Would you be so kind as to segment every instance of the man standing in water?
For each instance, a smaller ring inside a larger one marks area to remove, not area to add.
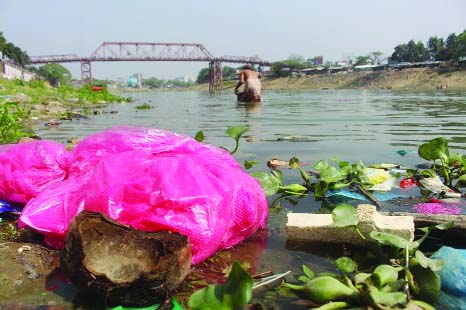
[[[240,74],[240,78],[235,88],[235,94],[237,95],[238,101],[243,102],[261,102],[261,83],[258,74],[254,71],[250,65],[245,65],[242,70]],[[239,87],[244,84],[245,84],[243,93],[238,91]]]

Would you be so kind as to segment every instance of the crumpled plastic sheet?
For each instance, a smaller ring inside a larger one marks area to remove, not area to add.
[[[466,297],[466,249],[458,249],[446,246],[443,246],[431,256],[431,258],[438,259],[442,259],[444,262],[444,266],[438,273],[440,276],[442,285],[442,289],[451,294],[459,296]]]
[[[151,231],[169,230],[179,232],[188,236],[193,252],[192,264],[199,263],[219,250],[233,246],[251,235],[258,229],[264,227],[268,212],[268,205],[262,189],[257,181],[246,173],[229,153],[219,148],[199,142],[190,137],[162,130],[131,127],[116,127],[106,131],[94,134],[81,141],[71,154],[71,162],[67,179],[46,188],[36,197],[30,200],[24,208],[20,219],[22,223],[31,227],[44,234],[48,243],[57,248],[61,247],[70,221],[83,209],[101,212],[121,223],[140,230]]]
[[[70,161],[70,155],[62,144],[52,141],[44,141],[40,140],[36,141],[10,145],[5,145],[0,148],[0,199],[21,204],[26,204],[30,199],[35,197],[48,186],[59,183],[66,178]]]

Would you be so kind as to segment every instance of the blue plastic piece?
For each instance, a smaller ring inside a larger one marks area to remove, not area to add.
[[[0,214],[6,212],[20,212],[20,208],[12,204],[2,200],[0,200]]]
[[[341,196],[354,199],[361,200],[368,200],[368,198],[362,194],[359,193],[346,190],[331,190],[333,191],[329,191],[327,195],[328,197],[333,196]],[[372,192],[372,195],[380,201],[386,201],[397,198],[404,197],[401,195],[389,192]]]
[[[466,249],[456,249],[451,247],[443,246],[438,251],[433,254],[431,258],[441,259],[445,262],[445,266],[438,272],[441,278],[442,289],[449,293],[460,296],[466,297]]]

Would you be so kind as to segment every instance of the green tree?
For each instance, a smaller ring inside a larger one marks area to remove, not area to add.
[[[208,67],[206,68],[201,69],[197,76],[196,83],[205,83],[209,81],[210,73],[210,71]]]
[[[436,60],[447,60],[447,50],[443,38],[440,38],[436,36],[435,36],[428,38],[427,46],[430,56],[431,59]]]
[[[358,56],[357,55],[356,60],[354,64],[355,66],[366,65],[371,62],[371,60],[369,56]]]
[[[146,87],[154,88],[158,88],[162,86],[164,82],[163,80],[158,79],[154,77],[150,77],[152,78],[144,79],[142,81],[142,85]]]
[[[67,84],[71,77],[71,75],[70,71],[61,65],[59,64],[54,63],[50,63],[42,66],[38,68],[37,73],[37,74],[41,76],[48,81],[51,85],[56,86]]]
[[[234,75],[235,75],[236,71],[236,69],[228,66],[224,66],[222,70],[222,77],[225,78],[230,77]]]
[[[401,44],[395,47],[395,51],[392,55],[392,59],[397,61],[404,62],[420,62],[425,61],[429,59],[429,52],[421,41],[415,42],[411,40],[406,44]]]
[[[454,32],[447,37],[446,42],[446,46],[448,57],[448,59],[454,60],[458,60],[462,58],[462,57],[466,57],[466,30],[457,36]]]
[[[0,51],[3,51],[4,48],[6,43],[6,40],[2,32],[0,32]]]
[[[466,30],[461,34],[459,35],[457,39],[458,59],[463,58],[463,61],[466,56]]]
[[[391,57],[392,59],[392,60],[400,62],[406,61],[408,53],[407,45],[405,44],[398,44],[394,49],[394,51]]]
[[[367,56],[370,60],[372,64],[380,64],[380,63],[382,59],[383,53],[379,51],[374,51],[370,53]]]
[[[307,65],[307,63],[302,56],[296,55],[291,55],[287,60],[274,62],[271,66],[271,71],[273,75],[277,77],[283,76],[287,76],[292,73],[291,72],[304,69]]]

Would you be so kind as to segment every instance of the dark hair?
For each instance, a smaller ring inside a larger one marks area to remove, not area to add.
[[[252,70],[252,66],[249,64],[247,64],[243,66],[243,70]]]

